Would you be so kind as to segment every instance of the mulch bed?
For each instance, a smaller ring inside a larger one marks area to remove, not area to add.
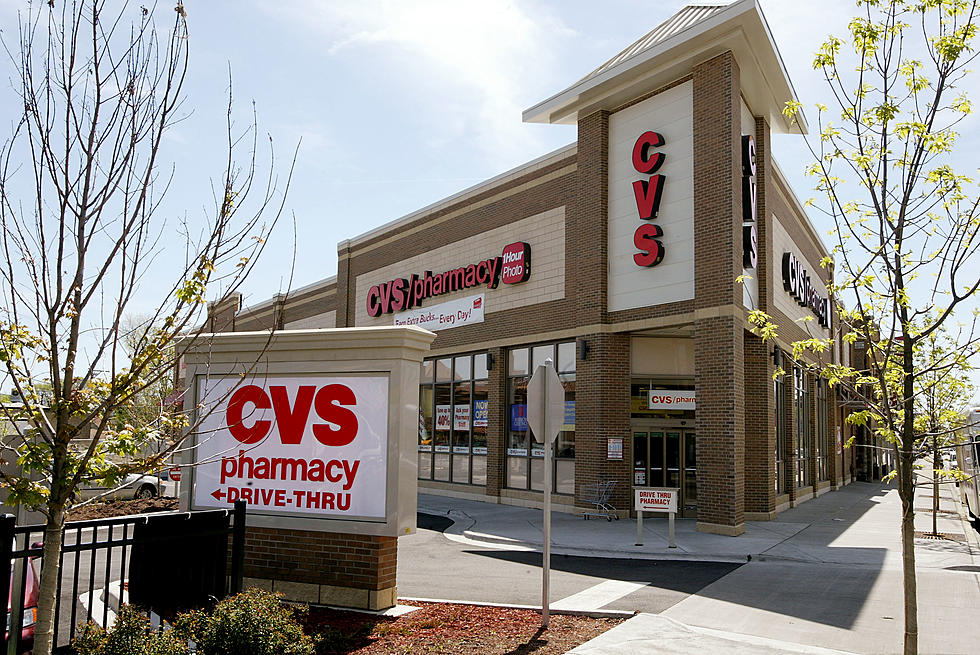
[[[70,509],[67,514],[67,520],[72,521],[90,520],[154,512],[177,511],[179,502],[176,497],[156,497],[149,499],[109,500],[102,502],[95,502],[82,506]]]
[[[364,613],[322,608],[310,608],[304,627],[308,634],[322,634],[324,639],[319,652],[364,655],[377,655],[393,653],[438,653],[478,655],[554,655],[566,652],[622,622],[621,618],[596,618],[566,615],[551,615],[549,629],[541,630],[541,614],[534,610],[412,601],[406,604],[421,608],[397,618]]]

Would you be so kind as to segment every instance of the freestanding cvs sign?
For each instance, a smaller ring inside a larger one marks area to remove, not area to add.
[[[387,450],[388,380],[384,377],[269,377],[259,379],[209,378],[200,379],[198,396],[210,410],[197,432],[205,436],[197,446],[199,463],[194,488],[194,505],[201,507],[224,507],[237,500],[245,500],[251,508],[277,514],[385,519],[385,488],[376,481],[387,479]]]
[[[194,409],[191,433],[182,460],[181,509],[231,508],[237,500],[248,504],[243,576],[283,595],[286,601],[324,603],[379,611],[396,604],[397,537],[415,531],[417,506],[417,443],[419,431],[418,393],[420,362],[436,335],[414,326],[223,333],[188,338],[185,405]],[[455,417],[447,406],[445,421],[450,427]]]

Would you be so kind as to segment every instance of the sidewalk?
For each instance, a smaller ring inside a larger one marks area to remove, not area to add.
[[[851,653],[874,654],[901,653],[902,599],[900,504],[896,489],[884,484],[854,483],[788,510],[769,522],[747,522],[745,535],[735,538],[697,532],[694,519],[676,520],[675,550],[667,547],[667,519],[644,519],[643,546],[636,546],[636,520],[588,520],[557,512],[552,513],[552,553],[597,557],[739,562],[748,564],[659,614],[639,614],[571,652],[577,655],[601,655],[624,652],[693,655],[717,652],[766,655]],[[980,606],[980,550],[976,533],[964,519],[952,484],[941,487],[938,530],[946,539],[916,538],[916,555],[921,654],[976,653],[976,608]],[[428,495],[419,495],[419,512],[448,516],[456,523],[445,532],[448,538],[474,545],[503,549],[541,550],[542,511]],[[917,532],[931,532],[931,488],[919,488],[915,503]]]
[[[584,556],[736,562],[768,560],[861,564],[890,567],[901,566],[901,547],[898,523],[900,502],[893,486],[871,483],[853,483],[779,514],[774,521],[746,522],[746,532],[738,538],[697,532],[695,519],[675,520],[675,548],[668,548],[668,519],[643,518],[643,546],[636,546],[637,528],[635,519],[612,520],[583,518],[552,511],[552,553]],[[452,518],[454,525],[445,532],[453,538],[496,547],[540,550],[542,543],[542,510],[423,494],[419,495],[419,512]],[[929,567],[972,564],[971,552],[980,555],[976,532],[962,521],[952,485],[943,486],[940,496],[939,532],[965,541],[917,540],[917,566]],[[931,531],[931,489],[919,489],[915,506],[917,531]]]

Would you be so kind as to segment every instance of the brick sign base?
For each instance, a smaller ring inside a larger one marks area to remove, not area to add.
[[[257,587],[281,594],[287,601],[377,610],[393,607],[396,603],[397,537],[362,535],[253,527],[247,527],[244,572],[244,587]]]

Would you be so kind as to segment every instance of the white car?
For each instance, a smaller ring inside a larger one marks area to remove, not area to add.
[[[127,475],[121,483],[113,487],[93,485],[83,485],[78,490],[78,499],[83,500],[98,497],[106,499],[147,499],[159,496],[163,487],[163,482],[160,477],[153,475],[136,473]]]

